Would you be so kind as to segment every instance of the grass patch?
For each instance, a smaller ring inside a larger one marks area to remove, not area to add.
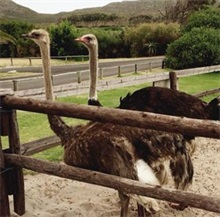
[[[0,72],[0,81],[1,79],[10,78],[16,78],[28,76],[36,76],[36,73],[26,72],[19,72],[13,71],[11,72]]]
[[[11,63],[11,58],[0,58],[0,67],[12,67],[17,66],[15,67],[26,66],[30,66],[30,63],[29,58],[12,58],[12,62]],[[75,62],[74,60],[69,60],[65,61],[64,57],[63,59],[51,59],[51,63],[52,65],[56,65],[71,64]],[[32,58],[31,61],[31,65],[34,66],[40,66],[42,65],[42,61],[41,58]],[[6,69],[7,71],[7,68]]]
[[[28,112],[18,111],[18,118],[20,137],[21,143],[29,142],[41,138],[54,134],[51,130],[48,123],[47,116],[43,114],[40,114]],[[200,92],[211,89],[218,88],[220,85],[220,73],[210,73],[206,74],[181,78],[179,82],[180,90],[191,94]],[[111,90],[102,91],[98,93],[100,102],[107,107],[115,107],[119,105],[119,100],[121,96],[125,97],[128,92],[133,92],[138,89],[151,85],[149,82],[144,84],[136,85],[132,86],[119,88]],[[63,147],[59,146],[34,155],[34,157],[47,160],[54,161],[58,161],[62,160],[63,154]],[[79,104],[87,104],[87,94],[82,94],[84,95],[71,96],[57,99],[57,101],[64,102],[74,103]],[[67,123],[73,125],[82,123],[86,121],[70,118],[63,118]],[[204,101],[208,102],[219,94],[216,94],[203,98]],[[7,147],[7,138],[2,137],[3,147]]]
[[[215,72],[213,73],[203,74],[199,75],[186,77],[180,78],[179,85],[180,83],[180,90],[182,90],[187,93],[192,94],[198,93],[203,91],[220,87],[220,72]]]

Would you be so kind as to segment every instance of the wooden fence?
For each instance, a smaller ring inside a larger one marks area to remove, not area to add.
[[[19,96],[35,96],[39,94],[43,94],[44,85],[43,76],[31,76],[27,78],[8,79],[0,81],[0,88],[11,88]],[[84,70],[82,71],[75,71],[63,73],[52,75],[53,86],[57,87],[57,91],[56,93],[61,91],[64,92],[69,91],[73,88],[77,86],[81,86],[81,83],[87,83],[88,87],[88,80],[89,70]],[[124,74],[128,72],[133,72],[137,75],[138,70],[147,70],[151,71],[153,67],[154,68],[162,67],[162,60],[155,60],[155,61],[143,63],[139,64],[140,63],[122,65],[110,67],[99,68],[99,76],[100,80],[104,80],[104,76],[107,80],[110,75],[117,76],[119,78]],[[26,91],[28,91],[28,95],[27,95]]]
[[[126,111],[107,108],[101,108],[78,105],[21,98],[12,96],[3,93],[0,100],[1,106],[1,136],[8,136],[9,140],[9,148],[3,151],[0,143],[0,185],[2,190],[0,192],[0,216],[10,216],[8,195],[13,195],[14,201],[14,209],[17,214],[23,215],[25,211],[24,184],[23,172],[21,168],[26,168],[34,171],[99,185],[109,187],[129,193],[133,193],[177,203],[183,203],[189,206],[214,212],[220,213],[220,199],[218,198],[189,193],[171,189],[160,188],[114,176],[54,163],[39,160],[23,156],[32,154],[60,144],[59,138],[55,136],[45,138],[32,142],[20,145],[17,121],[16,116],[16,109],[41,113],[50,114],[96,121],[140,127],[179,133],[188,133],[193,135],[220,139],[220,124],[218,121],[200,120],[185,118],[174,117],[149,113],[132,111]],[[220,70],[218,65],[211,67],[206,67],[184,71],[176,71],[174,72],[150,75],[147,79],[153,82],[155,86],[168,84],[173,88],[178,87],[178,77],[211,72]],[[124,82],[119,82],[120,86]],[[211,90],[212,93],[217,90]],[[207,91],[203,94],[209,93]]]
[[[112,188],[131,194],[136,194],[177,203],[183,203],[189,206],[214,212],[220,213],[220,198],[207,196],[165,188],[158,188],[158,187],[123,178],[97,172],[44,161],[20,155],[21,151],[16,113],[16,109],[27,111],[85,119],[102,122],[109,122],[114,124],[118,124],[166,131],[189,134],[220,139],[220,121],[200,120],[162,115],[144,112],[131,111],[98,107],[55,102],[24,98],[14,97],[3,93],[0,100],[1,104],[1,136],[8,136],[9,142],[9,149],[3,150],[0,146],[0,184],[1,188],[0,195],[0,216],[10,216],[10,212],[8,199],[8,195],[13,195],[14,203],[14,209],[17,214],[22,215],[25,213],[24,181],[22,168],[30,169],[34,171],[48,174],[70,179],[94,184]]]
[[[137,76],[133,76],[108,80],[99,80],[98,85],[98,90],[110,89],[118,87],[141,83],[144,82],[152,82],[156,86],[165,86],[169,87],[173,89],[177,89],[178,83],[178,79],[179,77],[195,75],[199,74],[208,73],[220,70],[220,66],[218,64],[217,66],[205,67],[196,68],[176,71],[167,73],[169,72],[156,73],[145,75]],[[44,138],[34,141],[29,142],[21,145],[21,154],[28,156],[48,149],[60,145],[60,139],[56,136],[49,136]],[[89,82],[85,81],[78,84],[63,85],[55,86],[54,91],[57,97],[60,96],[64,96],[82,93],[87,93],[88,91]],[[44,94],[44,88],[34,90],[18,91],[14,92],[16,96],[26,96],[26,97],[30,96],[33,98],[42,98]],[[202,97],[211,94],[220,92],[220,87],[215,89],[195,94],[198,97]]]
[[[98,79],[98,90],[103,90],[114,89],[120,87],[134,85],[143,83],[152,82],[154,86],[161,86],[170,87],[171,76],[174,72],[176,77],[171,79],[176,79],[175,84],[178,90],[178,78],[194,75],[209,73],[217,71],[220,71],[220,65],[214,65],[214,66],[194,68],[192,69],[178,70],[170,72],[166,72],[148,73],[140,75],[135,75],[124,77],[108,78],[104,79],[102,74],[102,79]],[[67,81],[70,83],[59,85],[54,85],[54,92],[56,97],[61,97],[79,94],[87,93],[89,86],[89,82],[81,79],[82,73],[88,73],[88,71],[77,72],[71,72],[57,75],[53,75],[53,83],[55,84],[57,80],[64,79],[67,83]],[[21,97],[27,97],[40,98],[44,97],[45,92],[43,86],[43,77],[41,77],[22,79],[18,79],[11,81],[10,88],[15,91],[15,95]],[[33,82],[42,88],[38,88],[30,89],[20,90],[22,85],[28,84]],[[0,81],[0,88],[6,88],[8,85],[8,81]],[[137,70],[138,66],[137,68],[134,64],[134,70]],[[104,68],[103,71],[108,68]],[[116,72],[117,75],[117,69]]]

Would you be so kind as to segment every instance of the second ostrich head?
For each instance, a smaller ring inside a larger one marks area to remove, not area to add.
[[[94,49],[98,50],[98,41],[95,35],[93,34],[88,34],[84,35],[81,37],[75,39],[75,41],[83,43],[89,50],[90,52],[90,49]]]

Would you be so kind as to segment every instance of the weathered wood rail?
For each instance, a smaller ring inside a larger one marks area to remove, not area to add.
[[[182,117],[169,116],[165,115],[161,115],[152,113],[110,108],[99,107],[83,105],[79,105],[71,103],[63,103],[51,101],[43,100],[39,100],[28,98],[21,98],[7,95],[9,96],[2,97],[1,101],[3,106],[8,109],[17,109],[25,111],[29,111],[54,115],[76,118],[101,122],[108,122],[114,124],[118,124],[130,126],[134,127],[137,126],[141,128],[147,128],[151,129],[184,134],[207,137],[216,138],[220,138],[220,121],[204,120],[200,120]]]
[[[166,188],[159,187],[141,183],[140,182],[102,173],[83,169],[66,165],[62,165],[58,163],[53,163],[27,157],[19,155],[11,154],[5,154],[5,160],[9,163],[15,165],[38,172],[56,176],[89,183],[112,188],[128,193],[133,194],[137,194],[150,197],[161,200],[165,200],[171,202],[179,203],[196,208],[203,209],[214,212],[220,213],[220,198],[199,195],[199,194],[185,192],[183,191]]]

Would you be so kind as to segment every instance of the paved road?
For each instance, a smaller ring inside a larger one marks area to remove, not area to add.
[[[161,67],[164,56],[158,57],[145,58],[127,59],[117,59],[110,61],[101,61],[99,64],[99,68],[103,68],[103,76],[106,77],[114,75],[117,75],[118,71],[118,66],[121,66],[121,74],[131,72],[135,70],[135,65],[137,63],[138,71],[142,70],[146,70],[150,68],[150,67],[154,68]],[[89,72],[88,74],[89,67],[88,63],[82,64],[75,64],[77,63],[69,65],[69,64],[66,65],[52,66],[52,74],[54,75],[53,80],[54,85],[58,85],[70,83],[77,82],[77,72],[81,71],[81,80],[89,80]],[[42,75],[42,67],[11,67],[9,68],[4,68],[0,69],[0,72],[10,71],[11,70],[15,70],[18,72],[31,72],[36,73],[36,76]],[[42,87],[43,83],[42,79],[37,80],[37,79],[33,80],[28,81],[19,81],[19,85],[18,89],[21,90],[32,89]],[[13,85],[11,79],[6,79],[9,81],[0,82],[0,88],[12,88]],[[75,72],[74,76],[69,74],[68,72]]]
[[[164,58],[164,56],[161,56],[157,57],[144,58],[128,59],[122,59],[116,60],[118,59],[112,59],[112,61],[103,61],[99,63],[99,67],[102,68],[109,67],[113,67],[126,65],[133,64],[144,64],[157,61],[162,62],[162,61]],[[52,74],[59,74],[68,72],[79,71],[87,70],[90,68],[89,67],[88,63],[83,64],[79,64],[76,63],[72,64],[68,64],[64,65],[52,66]],[[12,70],[14,70],[18,72],[27,72],[40,73],[43,71],[42,70],[41,66],[37,67],[27,66],[29,67],[12,67],[2,68],[1,67],[0,72],[6,72]]]

